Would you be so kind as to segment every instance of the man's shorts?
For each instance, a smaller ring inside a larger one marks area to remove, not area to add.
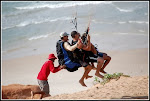
[[[49,94],[49,85],[47,80],[41,80],[37,79],[39,86],[41,90],[42,91],[46,93],[47,94]]]
[[[103,58],[103,53],[102,52],[98,52],[98,56]]]
[[[82,66],[83,67],[87,67],[89,64],[86,62],[79,60],[79,62]]]
[[[96,57],[89,57],[88,62],[97,62],[98,56]]]
[[[97,62],[97,60],[99,57],[103,58],[103,53],[99,52],[98,51],[98,55],[94,55],[94,54],[89,56],[89,59],[86,61],[91,62]]]

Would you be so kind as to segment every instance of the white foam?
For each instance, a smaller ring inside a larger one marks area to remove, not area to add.
[[[130,33],[125,33],[121,32],[119,33],[112,33],[115,34],[126,35]]]
[[[127,22],[117,22],[120,24],[125,24]]]
[[[133,12],[133,10],[129,9],[124,9],[120,8],[113,4],[110,4],[113,6],[118,10],[121,12]]]
[[[133,10],[123,9],[122,9],[118,7],[115,7],[121,12],[133,12]]]
[[[58,18],[50,20],[50,22],[54,22],[60,20],[71,20],[73,18],[69,17],[61,17],[59,18]]]
[[[9,29],[14,27],[16,26],[10,26],[8,27],[3,27],[2,29],[4,30]]]
[[[111,22],[105,22],[94,20],[91,21],[95,23],[106,24],[114,24]]]
[[[48,34],[46,35],[44,35],[34,36],[28,39],[28,40],[32,41],[31,40],[41,39],[39,38],[45,38],[49,36]]]
[[[139,30],[139,32],[146,32],[143,30]]]
[[[29,9],[45,8],[53,8],[51,9],[58,8],[67,7],[80,6],[92,4],[109,4],[113,2],[107,1],[108,2],[104,1],[90,1],[84,2],[86,1],[80,1],[76,2],[72,1],[72,2],[61,3],[57,4],[46,4],[46,3],[38,5],[33,5],[22,7],[15,7],[15,8],[20,10]]]
[[[15,26],[17,27],[21,27],[26,26],[32,23],[33,22],[27,21],[25,21],[17,25]]]
[[[148,22],[144,21],[127,21],[130,23],[134,23],[143,24],[143,23],[148,24]]]
[[[128,33],[118,33],[124,35],[130,34]]]

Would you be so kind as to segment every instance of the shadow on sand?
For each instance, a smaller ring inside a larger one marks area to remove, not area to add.
[[[121,98],[117,98],[118,99],[148,99],[148,96],[124,96]],[[116,99],[116,98],[112,98],[112,99]]]

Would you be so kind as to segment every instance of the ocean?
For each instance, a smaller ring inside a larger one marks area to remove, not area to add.
[[[124,50],[140,48],[148,48],[149,22],[149,6],[148,2],[128,1],[124,2],[122,1],[118,2],[110,1],[19,1],[3,1],[1,6],[2,10],[1,15],[1,20],[2,28],[1,26],[2,36],[2,59],[9,59],[26,56],[39,54],[44,53],[51,53],[56,51],[56,42],[60,39],[59,34],[64,31],[70,34],[72,30],[76,30],[74,26],[71,22],[76,16],[77,20],[77,31],[82,34],[86,29],[90,18],[91,18],[90,29],[91,42],[98,47],[99,51],[120,50]],[[69,36],[69,42],[71,42],[71,36]]]

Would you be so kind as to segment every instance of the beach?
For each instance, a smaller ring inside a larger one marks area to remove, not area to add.
[[[147,96],[149,95],[148,90],[148,77],[146,76],[139,76],[135,77],[120,77],[120,79],[116,81],[117,80],[112,80],[108,83],[104,85],[98,84],[87,90],[78,92],[71,94],[64,94],[48,97],[42,99],[74,99],[80,99],[86,100],[84,99],[95,100],[112,100],[117,99],[115,100],[128,99],[146,99],[150,98]]]
[[[16,84],[29,85],[38,85],[36,77],[37,77],[38,73],[39,72],[42,65],[47,59],[48,53],[47,54],[43,54],[35,56],[28,56],[26,57],[13,59],[7,60],[2,61],[2,85]],[[110,63],[108,65],[105,70],[106,71],[110,74],[116,73],[114,72],[121,73],[119,72],[132,76],[130,77],[142,78],[143,76],[147,78],[144,82],[147,84],[145,85],[144,85],[147,89],[146,91],[148,91],[148,77],[149,79],[148,73],[149,75],[148,60],[148,49],[146,48],[144,49],[139,49],[124,51],[114,51],[106,52],[112,59]],[[93,88],[94,84],[93,83],[95,75],[95,70],[93,70],[88,74],[94,77],[93,78],[85,79],[85,83],[88,87],[84,87],[79,84],[79,80],[83,74],[84,70],[82,66],[78,71],[73,72],[69,72],[66,70],[62,70],[55,74],[54,73],[50,73],[50,77],[49,75],[48,80],[50,87],[50,94],[53,96],[61,94],[71,94],[76,95],[72,93],[88,90]],[[55,66],[59,65],[58,64],[57,59],[55,62]],[[61,97],[52,97],[52,99],[58,99]],[[147,96],[148,92],[141,96]],[[107,99],[107,94],[106,96],[101,99]],[[128,81],[128,77],[123,79]],[[122,96],[128,96],[128,92],[127,95],[122,94]],[[88,99],[88,97],[83,97],[83,99]],[[65,97],[65,99],[68,99],[72,97],[69,97],[69,98]],[[134,82],[129,82],[130,85]],[[140,94],[136,95],[140,97]],[[76,99],[73,96],[72,99]],[[118,85],[120,84],[118,81]],[[107,89],[108,91],[111,89]],[[108,83],[111,84],[111,83],[112,82]],[[117,80],[116,83],[117,85]],[[116,96],[111,96],[114,97]],[[78,96],[77,99],[79,98]]]
[[[131,2],[129,1],[125,2],[111,1],[61,1],[35,1],[29,2],[27,1],[23,2],[19,1],[15,2],[8,2],[2,1],[2,28],[1,30],[2,34],[1,43],[2,41],[1,62],[1,71],[2,99],[30,99],[30,90],[39,90],[37,79],[38,74],[42,66],[47,59],[49,54],[54,53],[56,57],[56,44],[60,37],[60,32],[67,32],[69,35],[68,43],[72,41],[71,32],[76,30],[82,35],[87,28],[88,23],[90,23],[90,27],[89,34],[91,43],[96,47],[98,51],[106,53],[111,57],[110,63],[106,66],[105,71],[109,74],[118,73],[122,73],[131,77],[121,77],[117,80],[111,80],[110,82],[103,86],[99,84],[95,85],[94,81],[95,79],[95,70],[91,70],[89,75],[94,77],[85,80],[86,88],[80,85],[79,81],[84,72],[83,66],[74,72],[68,72],[65,68],[56,73],[50,73],[48,79],[51,97],[47,97],[42,99],[125,99],[129,98],[132,99],[139,99],[137,98],[147,99],[149,94],[149,88],[148,84],[149,78],[149,34],[149,6],[147,1],[140,2],[136,1]],[[72,22],[76,19],[77,21],[77,30],[75,26]],[[56,59],[53,66],[58,66],[58,59]],[[39,99],[38,95],[35,95],[34,99]],[[102,82],[101,77],[99,82]]]

